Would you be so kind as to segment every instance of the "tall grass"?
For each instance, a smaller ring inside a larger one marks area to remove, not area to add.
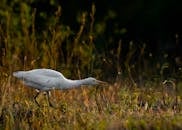
[[[52,91],[51,101],[55,104],[56,108],[49,107],[46,98],[43,94],[38,97],[38,100],[42,107],[37,106],[33,100],[33,96],[36,93],[32,89],[24,86],[17,81],[16,82],[9,77],[4,83],[1,89],[1,104],[0,123],[2,129],[115,129],[135,129],[181,129],[181,119],[182,121],[181,111],[182,105],[180,96],[177,97],[179,102],[177,106],[172,105],[170,104],[175,102],[174,95],[166,95],[165,98],[162,95],[167,93],[158,90],[154,87],[149,89],[143,88],[133,88],[135,89],[128,88],[127,83],[117,84],[108,86],[103,88],[102,86],[90,88],[84,87],[78,89],[74,89],[66,91]],[[167,102],[164,105],[164,100]],[[159,85],[158,87],[163,87]]]
[[[137,50],[132,41],[129,44],[129,48],[125,60],[120,58],[123,50],[122,46],[123,42],[120,39],[117,44],[118,46],[117,50],[107,50],[101,55],[95,46],[94,40],[98,31],[95,27],[95,18],[96,8],[94,4],[89,12],[83,12],[78,17],[79,28],[75,33],[68,25],[64,25],[59,22],[63,10],[58,5],[56,13],[51,17],[54,22],[47,23],[47,28],[38,33],[35,23],[37,9],[31,9],[27,4],[22,2],[20,5],[19,17],[10,9],[3,12],[0,12],[5,22],[1,21],[0,28],[1,55],[0,78],[0,128],[3,129],[178,129],[182,128],[182,112],[181,81],[176,82],[169,79],[162,85],[162,79],[158,75],[153,78],[149,78],[158,68],[153,65],[154,69],[149,69],[150,62],[144,56],[146,44],[139,48],[139,57],[134,64],[133,59]],[[78,89],[74,89],[67,91],[52,91],[52,100],[57,108],[52,108],[48,106],[45,96],[41,95],[38,100],[42,107],[38,107],[33,100],[34,90],[23,85],[12,76],[12,72],[16,70],[26,70],[43,67],[55,69],[62,72],[65,76],[73,79],[85,77],[91,74],[98,78],[109,77],[105,79],[112,80],[108,87],[97,86],[92,88],[83,87]]]

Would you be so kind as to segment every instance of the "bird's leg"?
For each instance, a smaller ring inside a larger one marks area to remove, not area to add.
[[[46,92],[49,104],[49,106],[53,107],[55,106],[51,103],[50,98],[51,94],[50,91],[48,91]]]
[[[40,107],[40,106],[36,99],[39,95],[40,93],[40,92],[39,90],[35,96],[34,95],[34,100],[36,104]]]

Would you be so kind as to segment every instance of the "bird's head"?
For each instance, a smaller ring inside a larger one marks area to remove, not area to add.
[[[86,78],[84,82],[85,82],[85,85],[107,85],[107,82],[101,81],[96,79],[92,77],[88,77],[90,78]]]

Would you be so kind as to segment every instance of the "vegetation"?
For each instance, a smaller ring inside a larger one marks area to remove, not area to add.
[[[109,38],[108,44],[104,44],[98,40],[102,34],[106,33],[106,25],[107,19],[115,17],[115,14],[111,11],[103,21],[95,21],[96,9],[95,3],[91,5],[91,9],[86,11],[80,12],[75,21],[73,21],[79,25],[77,29],[73,29],[68,25],[61,23],[62,11],[62,7],[54,3],[50,3],[55,8],[54,13],[50,16],[44,12],[40,12],[37,8],[32,8],[31,3],[23,2],[20,0],[8,2],[6,0],[2,2],[0,9],[0,65],[0,122],[0,129],[177,129],[182,129],[182,86],[182,75],[180,66],[175,68],[168,59],[169,55],[165,54],[159,61],[149,49],[147,44],[142,42],[138,45],[133,41],[123,41],[120,38],[115,44],[111,35]],[[51,68],[62,72],[66,77],[74,79],[82,78],[91,75],[97,78],[107,80],[110,85],[106,87],[98,86],[91,88],[84,87],[67,91],[52,91],[52,100],[57,108],[52,108],[47,105],[44,95],[40,96],[38,100],[42,106],[38,107],[33,101],[34,90],[23,86],[19,81],[12,77],[12,72],[18,70],[28,70],[34,68]],[[123,34],[127,31],[124,27],[115,31],[115,34]],[[40,17],[45,23],[36,20]],[[176,36],[176,41],[179,39]],[[113,43],[114,48],[111,47]]]

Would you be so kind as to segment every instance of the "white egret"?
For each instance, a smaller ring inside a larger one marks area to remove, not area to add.
[[[14,76],[22,80],[24,84],[28,86],[36,89],[38,93],[36,94],[34,98],[35,102],[39,105],[39,104],[36,99],[40,93],[41,92],[46,92],[46,93],[48,97],[48,101],[50,106],[53,106],[50,101],[50,90],[55,89],[69,89],[82,86],[83,85],[87,85],[91,86],[96,85],[106,85],[107,83],[96,79],[91,77],[79,80],[71,80],[66,78],[59,72],[54,70],[48,69],[32,69],[34,70],[24,71],[18,71],[13,73],[13,77]]]

